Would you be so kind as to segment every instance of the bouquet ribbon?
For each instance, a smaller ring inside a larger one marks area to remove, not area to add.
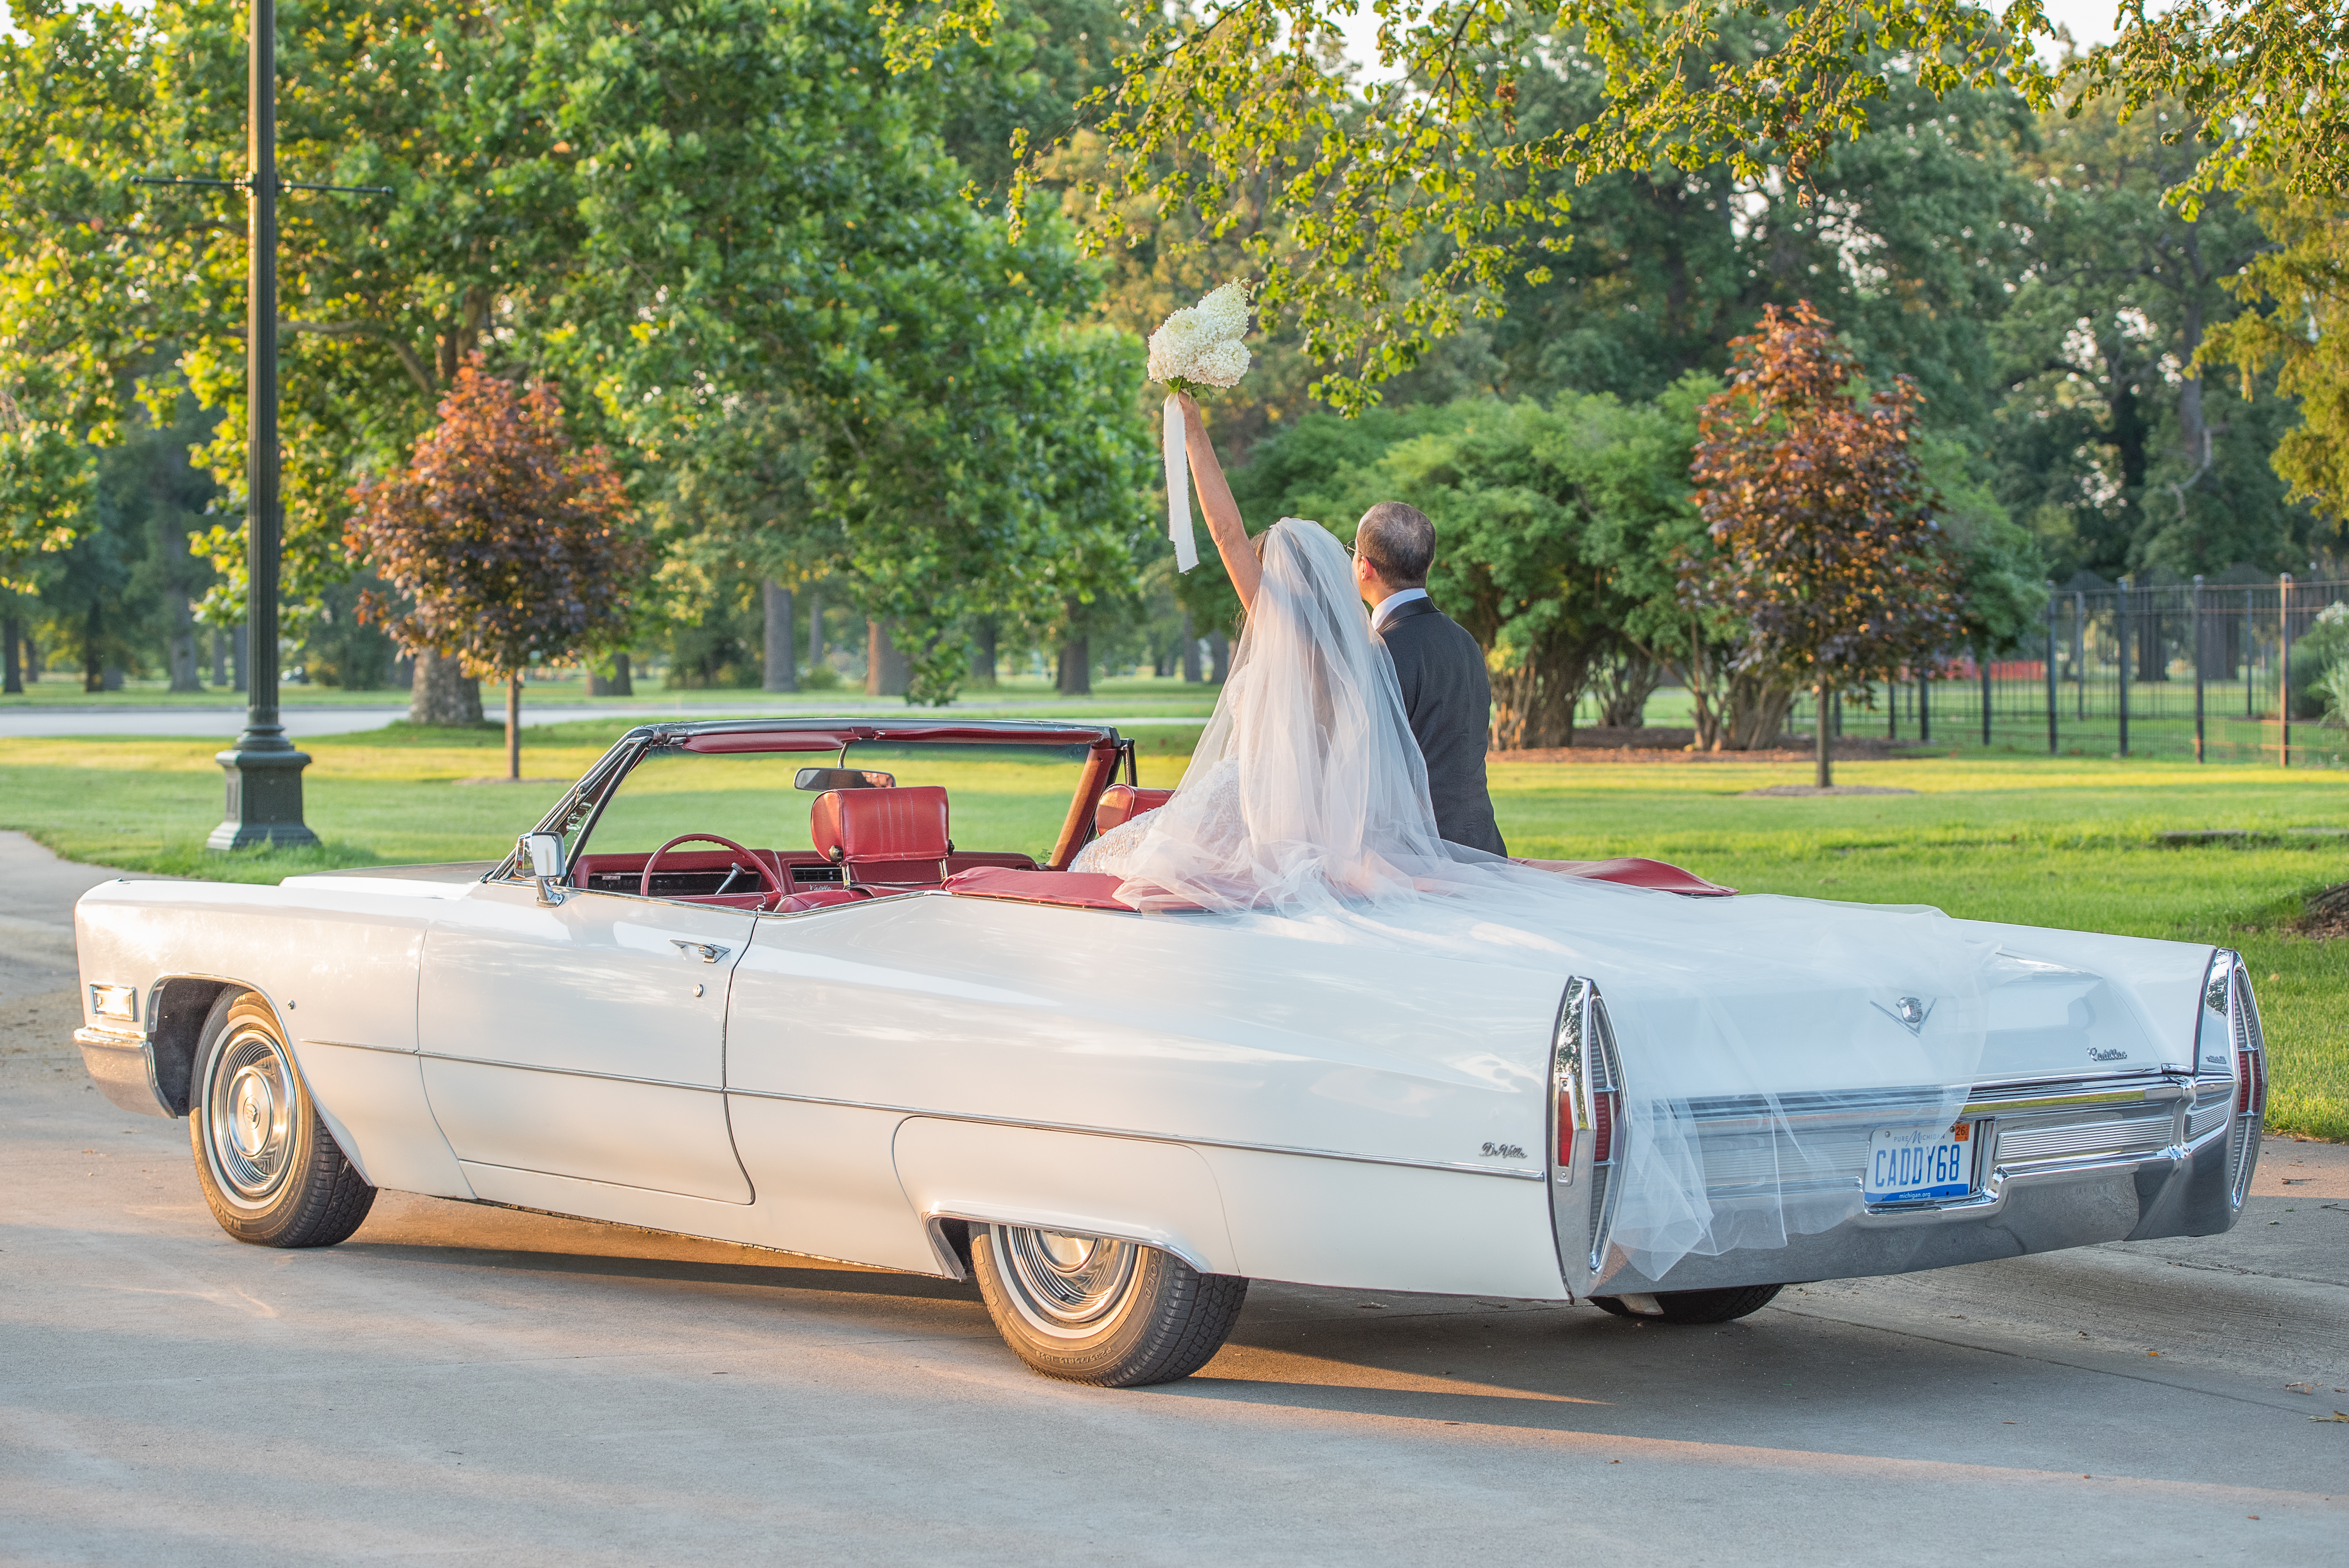
[[[1178,571],[1186,573],[1196,566],[1198,558],[1191,512],[1185,425],[1178,397],[1171,393],[1164,404],[1163,456],[1168,506],[1168,536],[1175,547]]]

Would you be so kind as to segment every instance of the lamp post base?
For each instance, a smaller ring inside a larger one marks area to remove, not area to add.
[[[215,755],[226,774],[226,816],[206,840],[207,849],[225,851],[264,846],[297,847],[316,844],[320,841],[303,820],[302,773],[312,758],[285,742],[281,732],[274,738],[260,737],[248,730],[235,748]]]

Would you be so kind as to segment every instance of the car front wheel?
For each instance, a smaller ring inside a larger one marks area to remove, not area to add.
[[[1165,1251],[1129,1243],[1025,1227],[974,1224],[970,1227],[972,1268],[991,1318],[1008,1343],[1031,1367],[1049,1376],[1101,1387],[1123,1387],[1174,1381],[1195,1372],[1214,1356],[1232,1329],[1245,1301],[1247,1281],[1241,1277],[1202,1274]]]
[[[318,1115],[267,1003],[256,994],[232,990],[222,993],[208,1016],[196,1053],[189,1120],[194,1161],[206,1201],[223,1230],[242,1242],[284,1248],[330,1246],[352,1235],[369,1212],[376,1191],[351,1164]]]

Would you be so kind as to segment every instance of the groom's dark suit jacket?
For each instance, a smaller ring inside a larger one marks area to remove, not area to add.
[[[1401,606],[1378,633],[1392,661],[1411,727],[1425,759],[1437,828],[1445,841],[1499,854],[1507,852],[1496,826],[1487,789],[1485,760],[1492,700],[1484,655],[1471,634],[1423,598]]]

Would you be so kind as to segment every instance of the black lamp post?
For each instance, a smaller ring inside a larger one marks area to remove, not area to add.
[[[282,527],[278,431],[278,370],[275,259],[277,244],[274,0],[250,0],[247,386],[247,663],[249,704],[245,727],[232,748],[215,756],[226,773],[226,817],[206,841],[212,850],[234,850],[254,845],[306,845],[319,841],[303,820],[302,771],[312,759],[287,740],[279,716],[278,603]]]
[[[259,845],[306,845],[319,841],[303,820],[301,773],[311,758],[288,742],[279,719],[278,611],[282,530],[279,447],[276,280],[276,197],[283,189],[392,196],[392,189],[278,180],[274,130],[274,0],[250,0],[248,174],[235,181],[185,176],[136,176],[132,184],[243,189],[249,203],[247,359],[247,665],[249,703],[246,724],[233,748],[215,755],[226,772],[226,819],[206,840],[209,849],[226,850]]]

